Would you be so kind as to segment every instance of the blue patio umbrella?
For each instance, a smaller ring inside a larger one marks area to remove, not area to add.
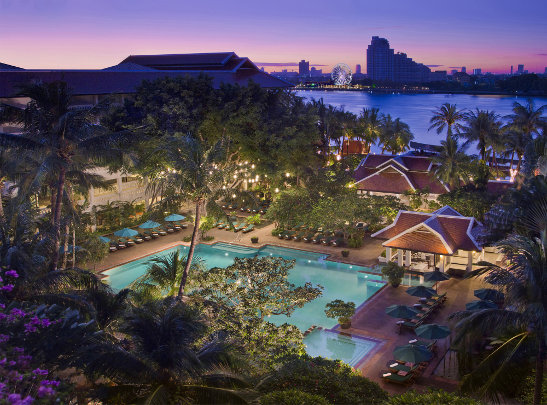
[[[415,286],[407,289],[406,291],[409,295],[424,298],[430,298],[436,295],[436,292],[432,288],[424,286]]]
[[[165,221],[170,222],[181,221],[185,219],[187,217],[177,214],[171,214],[164,218]]]
[[[431,360],[433,354],[430,350],[425,347],[421,345],[416,345],[410,344],[408,345],[400,346],[396,348],[393,353],[395,359],[399,361],[409,362],[414,364],[423,362]]]
[[[114,236],[115,235],[119,237],[125,237],[123,238],[137,236],[138,232],[132,229],[128,228],[125,228],[114,232]]]
[[[416,335],[422,338],[427,339],[442,339],[450,335],[450,330],[448,327],[436,324],[427,324],[417,327],[415,330]]]
[[[498,308],[498,307],[494,302],[486,300],[477,300],[467,303],[466,304],[466,309],[472,311],[476,310],[489,309],[494,309]]]
[[[144,229],[153,229],[161,226],[162,225],[154,221],[149,220],[144,223],[140,225],[139,224],[139,228]]]
[[[504,294],[501,292],[497,290],[488,288],[484,288],[482,289],[478,289],[474,291],[474,296],[482,300],[487,300],[495,302],[499,302],[504,300]]]
[[[444,281],[450,279],[450,276],[445,273],[441,272],[442,271],[435,270],[435,271],[424,273],[424,280],[427,281]]]
[[[99,236],[100,241],[104,243],[109,243],[112,241],[107,237],[103,236]]]
[[[387,307],[385,311],[387,315],[397,318],[407,319],[411,319],[412,317],[418,313],[419,312],[411,307],[404,305],[392,305],[388,307]]]

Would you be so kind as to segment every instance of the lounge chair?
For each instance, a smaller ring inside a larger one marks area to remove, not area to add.
[[[122,238],[120,238],[119,240],[118,238],[117,247],[118,249],[122,249],[127,247],[126,242],[126,240]]]
[[[315,235],[315,232],[312,232],[308,233],[302,238],[304,242],[309,243],[312,241]]]
[[[325,238],[320,242],[324,245],[330,245],[331,243],[335,238],[334,236],[329,236]]]
[[[117,246],[113,244],[110,244],[109,249],[110,252],[114,252],[118,250]]]
[[[343,246],[344,242],[344,239],[338,237],[331,241],[331,245],[337,247]]]
[[[166,236],[167,234],[167,232],[163,229],[161,228],[156,231],[158,232],[160,236]]]
[[[254,225],[252,224],[247,225],[243,230],[242,228],[242,233],[247,233],[253,230],[254,229]]]
[[[228,227],[228,223],[226,222],[220,222],[217,226],[218,229],[224,229],[227,225]]]
[[[134,237],[134,239],[135,243],[139,244],[144,242],[144,241],[141,235],[139,234]]]
[[[239,231],[244,229],[247,225],[245,222],[241,222],[239,225],[234,227],[234,232],[239,232]]]
[[[434,351],[436,348],[436,346],[437,340],[430,341],[426,341],[419,339],[411,339],[410,341],[409,339],[409,344],[411,344],[423,346],[430,350],[430,351]]]
[[[321,243],[322,240],[326,237],[325,235],[320,233],[321,234],[317,234],[312,240],[312,243],[317,244]]]
[[[307,235],[306,231],[301,231],[297,233],[291,238],[296,241],[301,241],[303,237]]]
[[[394,373],[388,372],[382,374],[382,379],[385,381],[398,384],[405,385],[410,385],[412,384],[415,377],[415,374],[410,372],[403,376],[403,375],[396,374]]]
[[[285,230],[283,231],[278,234],[278,238],[280,239],[284,239],[285,234],[289,232],[289,230]]]
[[[240,209],[241,212],[247,212],[247,211],[249,208],[250,207],[244,206],[243,205]]]
[[[387,365],[389,369],[390,372],[394,373],[403,372],[410,373],[419,371],[422,367],[420,364],[409,365],[403,364],[397,361],[393,360],[391,360]]]
[[[163,228],[168,232],[166,233],[173,233],[175,232],[174,227],[171,226],[171,225],[167,225]]]
[[[284,239],[289,240],[293,239],[292,238],[297,232],[296,230],[292,230],[285,233],[284,238]]]

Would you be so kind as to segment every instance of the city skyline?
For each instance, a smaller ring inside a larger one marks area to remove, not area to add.
[[[0,0],[0,12],[3,22],[0,44],[0,62],[28,68],[48,69],[70,68],[74,69],[101,68],[119,63],[121,55],[203,52],[232,51],[255,60],[268,71],[284,68],[298,70],[298,60],[308,60],[311,66],[322,67],[328,72],[336,63],[343,62],[353,67],[357,64],[366,66],[365,52],[372,36],[386,37],[396,52],[405,52],[416,61],[437,70],[467,69],[481,68],[482,72],[509,73],[510,67],[524,64],[527,71],[542,73],[547,65],[547,48],[544,40],[547,36],[547,9],[540,0],[528,0],[526,4],[510,2],[502,4],[491,0],[479,2],[463,1],[447,14],[438,5],[425,1],[414,2],[392,1],[389,5],[375,4],[373,9],[357,1],[341,0],[334,9],[331,3],[319,0],[313,3],[318,9],[324,3],[328,12],[318,14],[305,5],[281,0],[273,7],[257,8],[255,3],[245,0],[235,4],[206,0],[198,4],[183,2],[173,4],[166,0],[158,0],[152,3],[142,0],[113,2],[82,0],[75,2],[64,0],[36,1]]]

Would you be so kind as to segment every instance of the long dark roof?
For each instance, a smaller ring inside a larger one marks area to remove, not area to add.
[[[290,83],[261,71],[247,58],[242,58],[231,52],[224,53],[196,54],[162,55],[136,55],[130,56],[117,65],[101,70],[29,70],[17,68],[10,69],[11,65],[4,65],[9,68],[0,71],[0,97],[15,97],[19,85],[35,81],[49,82],[56,81],[65,81],[75,95],[117,94],[128,94],[133,93],[143,80],[154,80],[166,77],[178,77],[185,76],[196,77],[203,73],[212,78],[213,86],[217,88],[222,84],[238,84],[244,86],[252,81],[265,88],[281,88],[292,87]]]

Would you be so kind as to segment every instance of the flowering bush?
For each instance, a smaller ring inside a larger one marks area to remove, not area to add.
[[[5,295],[11,293],[14,288],[14,280],[20,276],[13,270],[7,270],[0,277],[0,289],[3,293],[0,298],[4,302],[0,302],[0,355],[0,404],[20,405],[35,404],[47,404],[55,402],[58,397],[58,388],[61,383],[50,376],[50,372],[36,365],[40,363],[23,347],[30,339],[31,335],[40,334],[43,330],[60,321],[52,321],[46,315],[39,316],[37,311],[24,309],[14,302],[8,302]]]

